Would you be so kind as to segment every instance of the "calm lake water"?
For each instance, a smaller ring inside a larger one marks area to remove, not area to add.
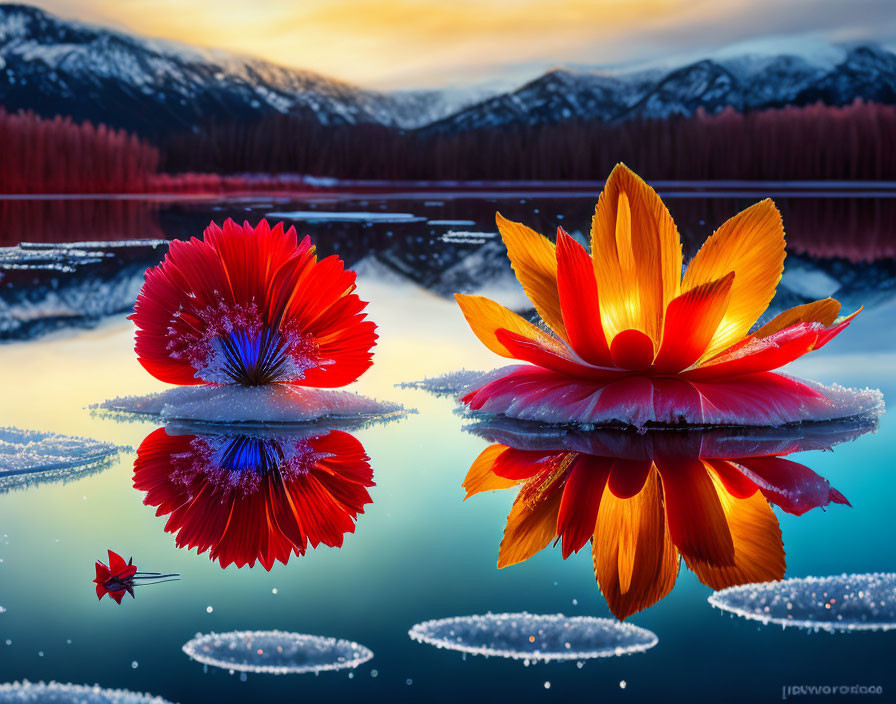
[[[417,198],[366,197],[308,201],[268,198],[196,203],[4,204],[5,243],[198,236],[209,219],[287,220],[314,238],[323,253],[338,252],[361,272],[358,289],[381,333],[373,368],[351,389],[417,410],[403,419],[355,431],[375,470],[372,501],[341,549],[318,548],[273,569],[221,567],[203,554],[180,549],[133,484],[133,450],[105,470],[67,483],[39,484],[0,495],[0,648],[0,681],[52,680],[150,692],[174,702],[259,701],[493,701],[499,697],[522,701],[779,701],[783,687],[794,685],[882,685],[884,701],[896,696],[892,633],[809,634],[730,617],[707,604],[710,591],[683,567],[671,595],[628,621],[655,632],[660,642],[646,654],[531,666],[499,658],[466,657],[413,642],[406,633],[418,621],[494,611],[609,616],[586,550],[563,561],[559,549],[548,548],[523,564],[497,571],[497,552],[514,492],[485,493],[463,503],[462,479],[486,441],[465,431],[453,400],[394,385],[458,369],[489,369],[500,362],[473,337],[448,294],[456,290],[484,292],[520,310],[523,298],[509,275],[493,223],[494,210],[550,232],[558,225],[586,234],[595,198],[511,195],[453,198],[444,194]],[[0,425],[85,436],[135,448],[159,426],[151,422],[119,422],[91,415],[86,406],[114,397],[164,389],[136,363],[132,328],[124,313],[102,317],[52,314],[45,292],[82,289],[67,305],[134,293],[130,283],[103,271],[108,288],[88,286],[101,276],[87,265],[73,273],[37,271],[30,280],[29,314],[51,319],[49,335],[39,326],[0,347]],[[824,383],[880,388],[888,401],[896,389],[892,199],[781,199],[791,247],[777,306],[835,294],[850,311],[865,302],[867,308],[841,337],[789,370]],[[790,577],[895,570],[896,424],[884,414],[876,431],[828,452],[812,451],[792,457],[830,480],[851,502],[797,517],[778,511]],[[283,677],[233,674],[191,661],[180,648],[198,632],[276,629],[349,639],[371,648],[375,657],[355,670]],[[109,548],[134,558],[141,569],[182,573],[181,581],[142,589],[119,605],[95,598],[93,564]],[[669,199],[690,253],[723,219],[757,198],[695,198]],[[65,230],[67,216],[78,228]]]

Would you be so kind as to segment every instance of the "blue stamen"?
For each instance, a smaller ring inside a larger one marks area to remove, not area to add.
[[[219,338],[224,355],[223,372],[237,383],[248,385],[259,385],[275,382],[283,371],[287,361],[287,352],[285,343],[279,332],[264,327],[259,331],[252,333],[242,330],[234,330],[226,336]]]

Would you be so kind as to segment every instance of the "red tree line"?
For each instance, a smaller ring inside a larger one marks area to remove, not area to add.
[[[95,126],[89,122],[77,123],[68,118],[56,117],[52,119],[41,118],[30,112],[9,113],[0,108],[0,192],[13,194],[46,193],[114,193],[147,191],[160,162],[158,149],[122,130],[111,129],[102,124]]]

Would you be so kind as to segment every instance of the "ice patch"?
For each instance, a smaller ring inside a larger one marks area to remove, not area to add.
[[[379,401],[348,392],[315,389],[281,384],[270,384],[261,386],[194,386],[173,388],[156,394],[115,398],[92,406],[92,410],[127,416],[143,416],[167,422],[237,425],[246,426],[266,424],[304,424],[325,420],[345,423],[349,425],[391,420],[406,415],[409,411],[399,404]]]
[[[137,693],[128,690],[104,689],[96,685],[92,686],[41,682],[33,683],[25,681],[0,684],[0,704],[154,704],[171,704],[169,701],[153,695]]]
[[[485,372],[462,369],[433,377],[427,377],[421,380],[404,382],[395,385],[400,388],[424,390],[439,396],[457,395],[464,389],[469,387],[485,377]]]
[[[503,657],[530,662],[543,662],[587,659],[616,656],[643,652],[658,644],[657,636],[648,630],[614,620],[586,616],[578,617],[567,617],[561,614],[551,615],[538,615],[522,612],[450,618],[423,622],[412,627],[408,634],[413,640],[438,647],[479,655]]]
[[[0,493],[29,484],[70,479],[80,477],[106,467],[116,458],[122,449],[114,444],[76,437],[51,433],[25,430],[9,427],[0,427]]]
[[[267,213],[267,217],[309,222],[383,222],[387,223],[424,222],[427,218],[406,213],[372,212],[308,211],[275,211]]]
[[[811,577],[733,587],[716,592],[708,598],[712,606],[751,620],[818,631],[837,632],[862,631],[886,631],[896,629],[896,573],[873,573],[820,577]]]
[[[883,394],[877,389],[852,389],[836,385],[828,386],[771,373],[746,379],[735,378],[717,383],[646,377],[624,377],[608,382],[598,382],[577,380],[529,365],[513,365],[482,374],[478,379],[471,373],[452,373],[414,383],[417,387],[467,398],[470,417],[503,416],[520,420],[585,429],[597,427],[631,427],[639,429],[671,427],[770,427],[812,422],[825,422],[852,418],[873,420],[885,412]]]
[[[441,242],[449,244],[483,244],[489,240],[497,236],[497,233],[489,232],[461,231],[451,231],[444,234],[439,238]]]
[[[373,658],[372,651],[360,644],[339,639],[279,631],[235,631],[230,633],[198,635],[183,646],[183,651],[192,659],[204,664],[229,670],[277,675],[306,673],[355,668]]]

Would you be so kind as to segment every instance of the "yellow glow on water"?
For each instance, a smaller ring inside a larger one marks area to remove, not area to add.
[[[4,390],[0,407],[0,425],[64,433],[138,445],[150,427],[146,424],[126,425],[90,416],[87,406],[118,396],[147,394],[170,387],[149,375],[139,364],[133,351],[133,324],[123,318],[113,319],[94,330],[62,332],[30,342],[0,345],[0,389]],[[490,369],[502,361],[479,344],[467,326],[455,303],[413,286],[400,286],[364,279],[359,282],[359,295],[370,301],[369,316],[377,323],[379,336],[372,368],[350,390],[388,400],[401,395],[394,384],[459,369]]]

